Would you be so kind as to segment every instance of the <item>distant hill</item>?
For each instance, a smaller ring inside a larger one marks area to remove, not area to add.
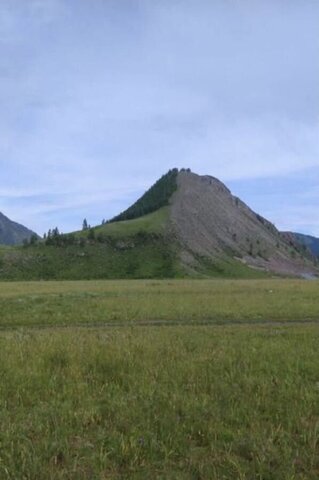
[[[222,182],[211,176],[199,176],[187,170],[173,169],[159,179],[144,195],[125,211],[105,224],[74,233],[62,235],[54,229],[46,240],[31,246],[0,250],[0,279],[76,279],[119,278],[162,278],[195,277],[257,278],[274,275],[309,277],[319,274],[313,257],[294,237],[280,233],[272,223],[253,211],[230,191]]]
[[[7,217],[0,212],[0,244],[5,245],[18,245],[22,244],[24,240],[29,240],[35,234],[30,230],[22,225],[12,221]]]
[[[297,233],[289,232],[294,238],[296,242],[303,246],[309,250],[313,256],[318,257],[319,257],[319,238],[313,236]]]

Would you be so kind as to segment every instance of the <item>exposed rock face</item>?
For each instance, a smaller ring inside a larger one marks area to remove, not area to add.
[[[231,256],[254,268],[260,268],[277,273],[296,275],[316,272],[315,267],[308,260],[283,238],[273,224],[251,210],[245,203],[233,196],[228,188],[216,178],[209,176],[201,176],[188,172],[181,171],[178,175],[177,182],[179,187],[172,197],[171,210],[171,219],[174,232],[183,247],[184,252],[181,258],[186,258],[185,252],[188,252],[188,264],[190,264],[190,255],[218,259],[226,255]]]
[[[7,245],[15,245],[22,244],[24,239],[29,240],[34,233],[34,232],[19,224],[12,221],[0,212],[0,244]]]

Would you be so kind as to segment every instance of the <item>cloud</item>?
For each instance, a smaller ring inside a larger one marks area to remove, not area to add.
[[[215,124],[207,126],[207,131],[190,146],[188,156],[188,163],[194,163],[193,159],[197,157],[196,168],[204,173],[203,169],[210,170],[217,176],[226,181],[238,179],[244,179],[265,177],[277,175],[286,175],[298,171],[302,171],[308,168],[319,166],[319,124],[307,125],[274,117],[268,117],[265,122],[263,118],[251,119],[242,118],[238,123],[225,125]]]
[[[289,176],[298,171],[301,177],[307,169],[319,166],[318,89],[319,66],[316,60],[319,48],[317,31],[318,3],[294,0],[289,3],[283,0],[254,2],[175,0],[157,2],[101,0],[71,2],[64,0],[3,0],[0,24],[0,102],[2,114],[0,120],[0,209],[42,231],[52,222],[59,223],[58,211],[64,231],[71,229],[81,216],[108,217],[127,206],[133,191],[137,196],[169,168],[187,166],[200,173],[218,176],[226,182]],[[39,207],[39,194],[44,196]]]
[[[319,167],[317,166],[292,173],[288,175],[246,180],[234,180],[229,182],[229,185],[234,194],[240,197],[257,212],[269,219],[282,231],[294,231],[319,236],[319,218],[318,214],[319,196],[319,187],[318,183],[319,173]]]

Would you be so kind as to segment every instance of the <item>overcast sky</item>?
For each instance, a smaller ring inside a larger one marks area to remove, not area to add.
[[[123,210],[160,176],[172,167],[190,167],[194,172],[218,177],[246,202],[281,228],[319,235],[319,1],[313,0],[0,0],[0,211],[41,234],[56,225],[64,232],[80,227],[85,216],[92,225]]]

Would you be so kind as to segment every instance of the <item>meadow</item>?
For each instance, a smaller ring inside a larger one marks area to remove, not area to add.
[[[193,323],[204,324],[279,322],[302,322],[317,321],[319,317],[318,282],[276,279],[272,280],[152,280],[144,281],[140,280],[53,282],[0,282],[0,309],[1,315],[0,328],[19,327],[88,325],[93,326],[101,325],[164,324],[188,324]]]
[[[213,280],[175,281],[113,281],[0,283],[0,422],[0,478],[13,480],[62,479],[82,480],[131,479],[251,479],[270,480],[315,479],[319,478],[319,327],[318,283],[294,280],[222,281]]]

